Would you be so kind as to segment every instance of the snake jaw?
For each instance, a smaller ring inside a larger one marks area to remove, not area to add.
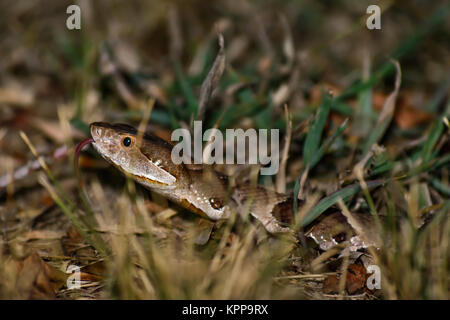
[[[137,130],[130,126],[122,124],[110,124],[102,122],[95,122],[90,125],[91,134],[94,140],[94,147],[101,156],[116,167],[125,174],[129,174],[134,180],[149,187],[173,189],[177,180],[176,176],[169,171],[163,168],[161,162],[157,166],[154,162],[146,153],[157,152],[160,146],[156,143],[149,142],[147,137],[144,133],[142,143],[136,143],[138,136]]]

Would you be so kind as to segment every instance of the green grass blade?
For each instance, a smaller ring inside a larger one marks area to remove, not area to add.
[[[421,154],[422,163],[426,163],[432,159],[432,156],[434,149],[435,146],[443,132],[444,128],[444,123],[442,119],[440,117],[433,126],[433,128],[431,132],[428,136],[423,146]]]
[[[331,105],[332,103],[332,99],[330,95],[326,94],[321,105],[320,106],[315,118],[312,123],[307,135],[306,138],[303,151],[303,161],[305,167],[309,167],[316,153],[318,152],[322,135],[326,120],[329,114]]]
[[[310,170],[319,162],[327,150],[329,148],[336,138],[343,134],[343,133],[346,129],[348,124],[348,117],[335,131],[332,135],[326,138],[324,142],[317,151],[317,152],[313,154],[311,161],[310,159],[309,168]]]
[[[354,195],[363,189],[359,183],[358,184],[354,184],[344,188],[328,196],[320,201],[315,207],[311,209],[302,221],[300,225],[302,227],[304,227],[312,222],[324,212],[329,208],[335,204],[340,199],[344,200]],[[374,180],[372,181],[366,181],[367,187],[369,189],[371,189],[382,185],[387,181],[383,180]]]
[[[177,61],[174,61],[174,67],[177,80],[184,95],[188,106],[188,108],[195,118],[197,117],[197,100],[193,90],[190,84],[184,74],[182,68],[181,64]]]

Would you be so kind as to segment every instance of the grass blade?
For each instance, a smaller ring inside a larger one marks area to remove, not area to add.
[[[396,68],[397,72],[394,91],[388,96],[385,102],[382,110],[379,117],[376,125],[374,129],[370,135],[363,149],[363,154],[365,154],[371,149],[373,145],[381,140],[390,124],[394,114],[396,101],[401,83],[401,70],[398,61],[393,61]]]
[[[312,169],[321,159],[327,150],[329,148],[336,138],[343,134],[343,133],[346,129],[348,124],[348,117],[333,133],[331,136],[327,137],[316,153],[314,153],[311,160],[310,161],[309,165],[309,169]]]
[[[305,217],[300,224],[301,227],[305,227],[312,222],[330,207],[337,203],[339,199],[345,199],[354,195],[362,190],[362,186],[358,183],[346,187],[330,195],[323,199],[307,213]],[[387,182],[384,180],[374,180],[372,181],[367,181],[366,183],[368,189],[372,189],[376,187],[381,186]]]
[[[439,139],[439,138],[442,134],[444,129],[444,122],[442,118],[441,118],[437,120],[437,121],[433,126],[433,128],[431,132],[428,136],[423,146],[421,154],[422,164],[426,163],[432,159],[432,155],[434,151],[434,148]]]
[[[303,161],[305,167],[309,167],[313,159],[315,154],[318,152],[322,135],[326,120],[329,114],[332,101],[331,95],[326,94],[324,99],[308,132],[305,142],[303,152]]]

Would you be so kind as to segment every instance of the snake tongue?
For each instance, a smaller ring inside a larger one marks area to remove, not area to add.
[[[83,187],[81,176],[79,170],[78,161],[82,150],[86,145],[90,144],[95,141],[94,140],[93,138],[86,138],[79,143],[75,149],[74,162],[74,168],[80,189],[81,190],[85,193],[81,193],[82,197],[83,200],[90,204],[91,203],[87,194]]]
[[[95,140],[92,138],[86,138],[79,143],[75,149],[74,166],[75,170],[78,176],[78,160],[82,150],[84,146],[85,146],[93,142]]]

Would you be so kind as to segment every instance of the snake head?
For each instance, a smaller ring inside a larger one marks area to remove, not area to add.
[[[124,173],[129,175],[137,181],[143,184],[158,185],[161,187],[169,187],[176,182],[176,177],[170,173],[169,168],[162,166],[162,160],[168,156],[163,153],[169,153],[170,160],[170,145],[161,139],[143,134],[139,135],[137,130],[133,127],[126,124],[112,124],[104,122],[95,122],[90,124],[90,130],[93,140],[92,144],[100,155],[115,166]]]

